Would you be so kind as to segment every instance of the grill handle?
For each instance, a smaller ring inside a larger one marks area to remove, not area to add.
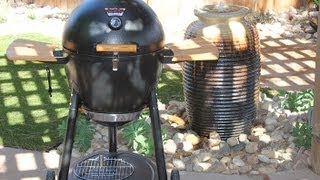
[[[137,45],[135,44],[97,44],[96,47],[96,52],[119,52],[136,53],[137,51]]]

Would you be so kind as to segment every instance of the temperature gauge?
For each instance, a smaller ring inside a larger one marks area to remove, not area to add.
[[[122,26],[122,22],[120,18],[118,17],[112,17],[109,23],[109,27],[114,30],[119,30],[121,27]]]

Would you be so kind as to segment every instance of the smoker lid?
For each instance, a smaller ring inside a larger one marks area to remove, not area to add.
[[[136,54],[144,54],[157,51],[163,48],[164,44],[164,34],[162,26],[156,15],[149,6],[140,0],[86,0],[73,11],[66,23],[63,35],[63,47],[67,50],[78,54],[97,55],[101,55],[101,53],[97,53],[96,47],[101,44],[104,45],[117,45],[121,44],[130,45],[137,45],[137,50]]]
[[[249,9],[247,7],[235,5],[226,5],[222,3],[218,4],[206,5],[205,6],[198,8],[194,9],[194,14],[201,20],[207,22],[213,22],[211,23],[218,22],[223,22],[227,21],[240,19],[247,15],[249,13]]]

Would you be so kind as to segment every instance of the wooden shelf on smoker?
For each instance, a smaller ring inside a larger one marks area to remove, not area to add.
[[[30,40],[24,39],[16,39],[11,43],[7,49],[6,54],[7,58],[10,60],[17,60],[32,61],[51,62],[55,62],[57,61],[53,55],[53,51],[57,47],[53,45],[48,43]]]
[[[173,62],[194,61],[199,61],[218,60],[219,56],[218,48],[211,42],[209,40],[202,38],[193,38],[195,39],[190,39],[179,42],[170,43],[165,46],[170,49],[174,52],[174,56],[172,60]]]
[[[202,38],[196,38],[194,39],[184,40],[184,41],[172,43],[167,44],[166,47],[170,49],[174,52],[174,56],[172,60],[173,62],[192,61],[218,60],[219,54],[217,47],[207,40]],[[30,40],[22,39],[16,39],[11,43],[7,49],[6,55],[8,59],[13,60],[37,61],[46,62],[55,62],[57,61],[53,55],[53,51],[57,47],[48,43]]]

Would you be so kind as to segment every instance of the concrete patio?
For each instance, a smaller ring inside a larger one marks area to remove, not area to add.
[[[18,149],[5,147],[0,147],[0,180],[41,180],[45,179],[46,171],[48,169],[55,170],[58,174],[57,170],[59,166],[59,156],[55,150],[48,152],[41,152]],[[315,175],[310,169],[305,169],[297,171],[286,171],[268,175],[225,175],[209,173],[179,172],[182,180],[193,180],[197,179],[206,180],[211,180],[215,179],[220,180],[319,180],[320,176]]]

